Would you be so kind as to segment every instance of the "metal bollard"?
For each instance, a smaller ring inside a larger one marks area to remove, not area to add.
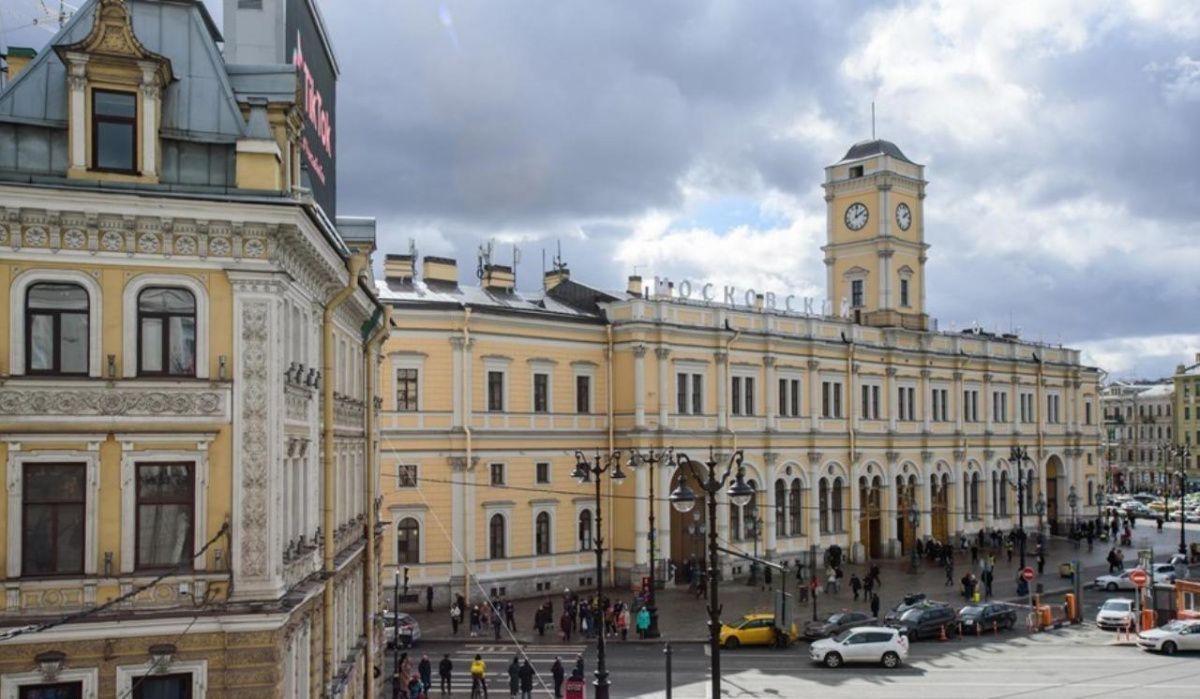
[[[666,659],[665,667],[666,675],[666,699],[671,699],[672,695],[672,652],[669,640],[665,645],[663,652]]]

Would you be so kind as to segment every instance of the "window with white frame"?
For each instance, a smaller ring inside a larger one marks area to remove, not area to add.
[[[534,551],[535,555],[549,555],[553,553],[553,538],[552,515],[548,510],[542,510],[536,512],[534,520]]]
[[[577,519],[577,534],[578,550],[585,551],[592,549],[593,533],[593,518],[591,510],[586,508],[579,511]]]
[[[550,484],[550,463],[546,462],[539,462],[535,464],[535,480],[536,484]]]
[[[731,409],[733,415],[742,416],[750,416],[755,414],[755,376],[743,375],[732,376]]]
[[[898,386],[898,392],[897,415],[899,420],[904,421],[912,421],[916,420],[915,401],[916,390],[914,386]]]
[[[577,414],[588,414],[592,412],[592,376],[588,374],[580,374],[575,376],[575,405]]]
[[[1008,422],[1008,417],[1007,409],[1008,405],[1008,395],[1007,391],[1001,390],[996,390],[992,392],[992,418],[994,422]]]
[[[207,688],[207,660],[184,661],[176,659],[165,669],[158,668],[149,663],[130,666],[118,666],[116,673],[116,696],[131,699],[199,699],[206,696]]]
[[[703,374],[698,372],[677,372],[676,377],[676,391],[677,413],[698,415],[703,413]]]
[[[800,378],[785,376],[778,379],[778,407],[779,415],[783,417],[800,417],[802,399],[801,388],[802,384]]]
[[[1033,393],[1024,391],[1019,394],[1019,420],[1023,423],[1031,423],[1035,421],[1035,397]]]
[[[547,372],[533,372],[533,412],[538,413],[546,413],[550,412],[550,374]]]
[[[504,514],[498,512],[490,515],[488,527],[489,554],[489,558],[496,560],[507,558],[507,522]]]
[[[1057,393],[1049,393],[1047,396],[1047,417],[1046,422],[1049,424],[1058,424],[1060,421],[1060,395]]]
[[[861,395],[860,398],[860,414],[863,420],[880,420],[880,384],[863,382],[860,388]]]
[[[842,382],[834,380],[824,380],[822,383],[822,418],[839,418],[843,417],[842,406]]]
[[[974,423],[979,421],[978,416],[979,390],[974,388],[969,388],[963,390],[963,419],[965,422]]]
[[[502,486],[506,484],[505,471],[505,465],[502,463],[491,463],[489,469],[490,481],[490,485],[495,486]]]
[[[401,412],[414,412],[418,410],[419,370],[415,368],[403,368],[396,368],[396,411]]]
[[[505,396],[504,392],[505,374],[502,370],[489,370],[487,373],[487,410],[493,412],[501,412],[505,410]]]
[[[196,476],[194,463],[135,463],[136,493],[135,567],[139,570],[170,568],[177,565],[191,566],[193,557]]]
[[[418,474],[419,470],[417,464],[399,464],[397,467],[397,488],[414,488],[418,487]]]
[[[932,420],[936,422],[947,422],[949,419],[948,398],[949,392],[947,388],[934,387],[931,391],[931,404]]]
[[[66,667],[59,671],[52,681],[47,679],[40,670],[19,673],[9,672],[0,676],[0,699],[42,699],[46,697],[53,699],[96,699],[98,695],[98,668],[80,668]]]
[[[87,465],[83,463],[35,463],[23,463],[21,483],[21,576],[61,575],[80,575],[85,569],[85,540],[88,524],[86,514],[87,492]]]

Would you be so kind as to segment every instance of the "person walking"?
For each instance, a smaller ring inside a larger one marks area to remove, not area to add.
[[[617,627],[620,638],[623,641],[627,640],[627,633],[630,622],[630,615],[628,607],[622,604],[620,611],[617,614]]]
[[[494,633],[494,639],[498,641],[501,637],[502,621],[500,611],[494,608],[490,618]]]
[[[513,600],[505,600],[503,603],[506,622],[509,630],[515,633],[517,630],[515,623],[515,610]]]
[[[560,633],[563,643],[569,643],[571,638],[572,625],[570,613],[565,608],[559,621],[560,629]]]
[[[645,639],[650,625],[650,614],[647,607],[643,606],[638,612],[636,622],[637,630],[639,638]]]
[[[576,657],[575,663],[574,672],[578,674],[580,678],[585,677],[585,667],[583,655],[580,652]]]
[[[428,693],[432,688],[432,666],[427,654],[423,653],[421,659],[418,664],[418,673],[425,692]]]
[[[520,671],[519,658],[515,656],[514,657],[507,669],[509,678],[509,688],[512,699],[516,699],[520,691]]]
[[[444,654],[443,658],[439,663],[440,692],[444,694],[450,694],[452,685],[451,682],[453,667],[453,663],[448,654]]]
[[[425,590],[426,606],[428,614],[433,612],[433,600],[434,592],[432,586],[427,586]]]
[[[1043,575],[1045,565],[1046,561],[1046,557],[1044,551],[1039,549],[1036,559],[1037,567],[1037,572],[1039,577]]]
[[[481,696],[486,699],[488,695],[486,679],[486,664],[480,655],[476,654],[470,668],[470,672],[472,679],[472,697]]]
[[[565,676],[565,671],[563,665],[559,656],[556,656],[553,664],[551,670],[553,681],[553,695],[555,699],[561,699],[562,695],[562,687]]]
[[[529,659],[525,659],[519,671],[520,693],[521,699],[532,699],[532,692],[534,672],[528,660]]]
[[[472,606],[469,617],[469,621],[470,637],[477,637],[481,629],[481,612],[478,604]]]
[[[450,606],[450,617],[452,628],[452,634],[457,636],[462,617],[462,608],[457,601]]]
[[[862,589],[862,583],[857,574],[852,574],[850,582],[850,587],[852,591],[854,601],[858,601],[860,593]]]
[[[944,566],[945,574],[945,578],[944,587],[950,586],[954,586],[953,574],[954,576],[954,568],[952,560],[947,559]]]

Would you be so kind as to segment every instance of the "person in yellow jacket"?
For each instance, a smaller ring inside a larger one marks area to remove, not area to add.
[[[487,692],[486,677],[486,664],[482,659],[480,655],[476,654],[470,668],[470,672],[472,679],[472,686],[471,697],[483,697],[484,699],[488,696]]]

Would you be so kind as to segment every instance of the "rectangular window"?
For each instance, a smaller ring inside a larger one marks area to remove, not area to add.
[[[417,411],[418,385],[418,370],[414,368],[404,368],[396,370],[396,384],[397,388],[396,409],[401,412],[412,412]]]
[[[915,406],[915,387],[902,387],[898,389],[899,391],[897,411],[899,420],[904,421],[913,421],[916,419]]]
[[[860,279],[851,280],[851,306],[857,308],[864,306],[864,281]]]
[[[135,93],[92,90],[92,169],[131,173],[135,172],[137,156],[137,106]]]
[[[545,413],[549,412],[549,375],[544,373],[537,373],[533,374],[534,402],[533,408],[535,413]]]
[[[191,673],[184,674],[158,675],[146,675],[136,679],[131,699],[192,699],[193,678]]]
[[[822,381],[822,417],[827,418],[842,418],[841,394],[842,386],[841,382],[833,381]]]
[[[494,463],[490,465],[490,484],[494,486],[501,486],[505,485],[505,465],[501,463]]]
[[[697,373],[692,375],[692,410],[693,414],[703,414],[703,378],[702,374]]]
[[[136,569],[168,568],[180,564],[190,564],[192,557],[194,517],[194,470],[192,464],[179,463],[175,464],[137,464],[136,557]]]
[[[793,417],[798,417],[800,414],[800,379],[779,379],[779,393],[778,400],[780,416]]]
[[[755,379],[752,377],[743,377],[744,393],[744,415],[753,415],[756,413],[755,406]]]
[[[499,412],[504,411],[504,372],[500,371],[489,371],[487,375],[488,405],[488,410],[494,412]]]
[[[965,422],[978,422],[978,390],[972,389],[968,389],[963,391],[963,417]]]
[[[677,378],[677,406],[679,414],[701,414],[703,410],[703,395],[702,391],[703,381],[702,374],[678,373]]]
[[[579,414],[587,414],[591,412],[590,380],[590,376],[581,375],[576,377],[576,412]]]
[[[550,464],[545,462],[540,462],[535,464],[535,479],[537,484],[550,484]]]
[[[82,574],[83,568],[85,530],[86,466],[82,464],[38,464],[28,463],[23,465],[22,560],[22,575],[53,575]]]
[[[742,377],[732,377],[732,415],[742,415]]]
[[[397,466],[397,488],[414,488],[418,487],[418,466],[415,464],[401,464]]]
[[[690,412],[689,379],[689,374],[683,373],[677,374],[677,413],[682,414],[686,414]]]
[[[861,413],[863,418],[869,420],[879,420],[879,404],[880,387],[876,385],[863,384],[861,392]]]
[[[992,415],[993,421],[1000,422],[1007,422],[1007,393],[999,391],[993,391],[993,398]]]
[[[791,386],[790,399],[790,406],[791,410],[790,415],[797,417],[801,415],[801,383],[799,379],[793,379],[789,381]]]
[[[18,699],[83,699],[82,682],[65,682],[63,683],[55,683],[31,685],[23,685],[19,687]]]
[[[938,422],[948,422],[948,389],[934,388],[931,393],[932,420]]]
[[[901,306],[906,307],[910,306],[909,297],[909,279],[900,279],[900,302]]]

